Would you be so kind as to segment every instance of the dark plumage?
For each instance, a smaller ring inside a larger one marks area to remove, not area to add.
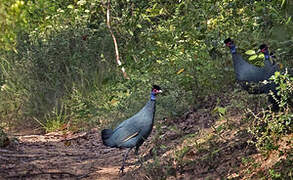
[[[241,81],[252,82],[257,82],[269,79],[274,73],[276,71],[279,69],[278,65],[274,64],[270,62],[269,57],[265,59],[265,66],[263,67],[258,67],[249,63],[243,59],[241,55],[237,52],[236,47],[233,41],[229,38],[224,41],[224,42],[230,49],[232,56],[234,68],[237,80]]]
[[[108,129],[104,129],[101,133],[103,144],[110,147],[123,148],[129,148],[129,150],[125,153],[120,171],[124,171],[124,165],[128,155],[129,151],[134,147],[136,147],[135,153],[138,154],[139,148],[151,133],[153,127],[155,111],[156,95],[162,92],[161,88],[155,84],[151,91],[151,95],[150,99],[142,109],[137,113],[133,116],[119,124],[114,130]]]
[[[264,53],[265,59],[264,63],[264,67],[258,67],[248,63],[249,62],[245,61],[239,53],[237,53],[235,43],[229,38],[224,41],[224,42],[230,49],[232,56],[235,74],[236,74],[236,78],[240,83],[245,90],[248,90],[249,93],[254,94],[261,94],[263,93],[269,94],[269,98],[268,98],[270,103],[272,103],[272,110],[277,111],[279,108],[278,103],[279,97],[277,94],[277,88],[276,90],[277,85],[273,82],[270,81],[266,84],[262,85],[259,87],[255,89],[251,90],[251,89],[247,84],[246,86],[246,82],[250,83],[253,82],[257,83],[261,81],[268,80],[269,80],[272,75],[277,71],[279,71],[279,65],[270,61],[270,56],[267,45],[263,44],[258,48],[260,48],[260,52]],[[268,93],[273,92],[273,96]]]
[[[273,111],[278,111],[279,109],[279,102],[281,99],[281,98],[278,94],[277,87],[278,85],[271,81],[270,80],[267,84],[262,86],[258,91],[261,93],[266,93],[273,92],[273,96],[269,94],[269,100],[272,104],[273,105],[272,108]],[[275,58],[274,54],[273,53],[269,53],[268,47],[266,44],[262,44],[259,48],[259,51],[263,53],[265,57],[265,62],[269,60],[271,59],[269,58]],[[286,67],[287,71],[286,69],[287,72],[286,72],[283,70],[282,72],[280,68],[273,60],[273,64],[271,61],[270,63],[274,65],[276,71],[280,71],[281,74],[288,73],[289,77],[292,77],[293,75],[293,71],[289,69],[289,71]],[[289,97],[288,102],[291,107],[293,103],[292,100],[292,98],[293,94],[289,94]]]
[[[280,96],[277,93],[277,84],[271,81],[269,81],[269,82],[261,87],[258,91],[261,93],[265,93],[267,94],[271,92],[273,93],[272,95],[270,94],[268,95],[268,99],[269,101],[272,105],[272,110],[274,111],[278,111],[279,109],[279,105],[278,101],[280,100]],[[273,64],[270,60],[270,58],[271,56],[269,52],[268,47],[266,44],[261,44],[259,48],[259,51],[263,53],[265,58],[265,66],[263,67],[273,67],[273,72],[280,71],[279,65],[274,62]],[[269,79],[271,77],[270,75]]]

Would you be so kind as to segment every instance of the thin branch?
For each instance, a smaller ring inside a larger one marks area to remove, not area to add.
[[[41,175],[69,175],[67,176],[73,177],[77,179],[81,178],[88,177],[89,173],[87,174],[77,175],[67,172],[39,172],[41,173],[25,174],[16,174],[5,177],[8,178],[24,178],[35,177]]]
[[[118,48],[118,44],[117,43],[116,38],[111,27],[110,20],[110,5],[111,1],[109,0],[107,0],[107,26],[109,30],[113,40],[115,48],[116,61],[118,65],[119,66],[123,65],[122,64],[120,60],[119,52]],[[124,67],[122,67],[121,70],[125,79],[129,79],[129,77],[128,77]]]

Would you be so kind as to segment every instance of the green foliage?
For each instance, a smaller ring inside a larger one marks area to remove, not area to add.
[[[3,112],[0,116],[8,121],[22,120],[27,118],[32,120],[38,119],[38,123],[47,126],[53,125],[49,121],[53,120],[55,125],[60,124],[60,120],[56,120],[54,116],[59,117],[60,103],[69,111],[63,112],[66,116],[79,118],[80,116],[87,117],[87,113],[72,108],[82,107],[87,108],[81,101],[82,105],[76,104],[72,107],[68,107],[76,99],[75,95],[85,96],[100,88],[104,80],[111,77],[116,71],[112,60],[114,55],[109,52],[114,49],[110,37],[103,27],[93,30],[87,27],[82,22],[76,27],[69,26],[61,28],[57,23],[57,28],[52,28],[45,33],[40,30],[33,31],[30,34],[22,33],[18,35],[17,45],[14,52],[8,51],[1,56],[1,68],[2,76],[1,101],[0,105]],[[72,102],[68,101],[71,97]],[[78,92],[81,94],[74,94]]]
[[[286,71],[284,74],[277,72],[275,74],[271,79],[278,85],[277,89],[279,98],[278,99],[278,103],[281,111],[276,113],[269,110],[261,112],[256,114],[250,111],[252,123],[249,129],[255,139],[255,140],[250,141],[255,144],[258,149],[265,153],[269,152],[273,150],[279,150],[279,142],[282,137],[287,134],[291,133],[293,129],[293,115],[292,110],[290,106],[292,106],[292,90],[292,77],[290,77]]]
[[[293,164],[293,154],[292,149],[290,150],[289,151],[286,159],[282,160],[274,165],[273,167],[266,172],[267,176],[265,177],[269,177],[273,179],[292,179],[293,177],[292,162]]]
[[[274,50],[277,57],[276,61],[281,63],[286,67],[293,67],[292,59],[293,25],[292,19],[293,11],[292,1],[286,0],[257,1],[245,0],[227,0],[219,1],[213,0],[183,1],[143,0],[139,1],[119,0],[112,0],[110,8],[111,26],[118,43],[120,59],[130,79],[123,79],[116,64],[113,40],[107,27],[107,8],[105,1],[91,0],[53,0],[24,1],[1,0],[0,13],[0,113],[1,125],[10,126],[19,126],[19,124],[35,124],[47,131],[63,130],[65,126],[70,130],[90,128],[96,126],[100,128],[114,126],[138,111],[149,98],[151,84],[159,84],[165,93],[158,97],[156,115],[157,119],[181,116],[188,109],[194,109],[207,95],[216,94],[220,91],[231,91],[230,87],[235,81],[230,55],[223,45],[224,38],[231,37],[236,41],[238,49],[250,62],[263,67],[263,56],[254,52],[261,43],[269,44],[270,50]],[[278,150],[278,140],[288,133],[292,131],[292,110],[289,105],[292,101],[292,78],[285,74],[277,73],[272,80],[280,85],[278,89],[280,98],[279,105],[283,111],[276,113],[269,112],[249,113],[251,122],[250,131],[256,139],[254,143],[262,151]],[[192,147],[187,146],[175,152],[175,158],[161,163],[158,151],[163,151],[169,147],[159,144],[152,150],[154,161],[146,166],[149,178],[166,179],[169,175],[176,176],[176,170],[173,163],[177,162],[176,168],[193,162],[184,159]],[[226,122],[216,127],[212,126],[215,134],[221,137],[221,141],[226,140],[222,136],[230,126],[226,117],[229,109],[243,110],[250,100],[250,106],[255,98],[244,95],[242,100],[235,97],[231,105],[224,107],[219,102],[212,112]],[[199,144],[198,151],[201,161],[212,169],[217,156],[220,156],[221,150],[214,141],[214,145],[203,147]],[[267,174],[271,179],[283,177],[284,173],[272,168]],[[158,124],[156,128],[158,134],[154,139],[156,144],[163,136],[161,128]],[[180,135],[182,130],[173,125],[170,129]],[[248,158],[242,160],[244,164],[251,162]],[[218,138],[213,133],[210,138]],[[233,93],[241,94],[235,89]],[[292,164],[291,160],[284,164]]]
[[[291,104],[292,107],[293,103],[293,79],[292,75],[288,74],[288,69],[285,69],[285,73],[283,74],[279,72],[275,72],[275,75],[271,77],[271,81],[272,80],[279,86],[276,88],[278,91],[278,96],[280,96],[280,100],[278,102],[280,108],[283,109],[288,109]]]
[[[247,59],[250,63],[261,67],[264,66],[264,54],[262,53],[257,54],[254,50],[249,50],[244,53],[247,55],[249,55],[248,59]]]
[[[264,152],[269,152],[273,150],[278,150],[278,142],[282,136],[283,137],[287,133],[292,131],[292,113],[285,112],[276,114],[272,112],[264,112],[259,115],[254,115],[255,121],[254,119],[252,125],[249,129],[249,133],[250,131],[254,136],[256,138],[255,142],[251,141],[256,144],[256,147]]]
[[[173,1],[167,2],[159,0],[143,1],[111,1],[110,11],[112,29],[117,39],[121,61],[131,80],[125,80],[120,77],[120,73],[116,67],[113,41],[106,26],[106,6],[103,2],[95,0],[65,1],[58,0],[54,1],[43,0],[39,1],[17,1],[3,0],[0,9],[0,24],[3,30],[0,34],[0,58],[1,62],[0,81],[1,89],[0,118],[8,122],[21,121],[38,121],[37,125],[58,126],[70,120],[73,125],[80,126],[94,125],[105,126],[110,123],[113,125],[137,112],[145,102],[152,84],[159,84],[164,88],[165,94],[159,98],[157,109],[157,117],[178,116],[188,108],[200,103],[200,99],[209,94],[224,90],[233,82],[230,58],[226,58],[222,40],[229,36],[237,40],[237,44],[244,49],[253,49],[265,40],[274,49],[284,65],[290,65],[290,53],[293,49],[289,45],[292,40],[292,21],[290,17],[292,5],[289,1],[241,1],[235,0],[213,1]],[[263,58],[259,56],[254,63],[261,65]],[[51,121],[55,123],[46,123]]]
[[[6,133],[4,131],[0,125],[0,147],[5,147],[9,142],[9,140]]]
[[[273,179],[277,179],[281,177],[281,174],[280,173],[276,173],[272,168],[270,171],[269,169],[270,177]]]

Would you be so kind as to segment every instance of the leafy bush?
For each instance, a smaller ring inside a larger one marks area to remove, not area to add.
[[[287,134],[292,132],[293,128],[293,115],[292,108],[289,103],[292,101],[292,88],[293,78],[288,75],[287,73],[283,74],[276,72],[272,79],[276,83],[278,84],[278,94],[280,98],[278,102],[281,111],[276,113],[269,110],[264,111],[257,114],[254,114],[251,110],[250,112],[251,116],[252,124],[249,129],[255,139],[251,142],[255,143],[257,148],[262,151],[267,152],[273,150],[278,150],[278,142],[280,138]]]
[[[4,147],[9,144],[9,140],[6,133],[4,131],[0,125],[0,148],[3,147]]]
[[[42,119],[55,111],[58,115],[61,110],[62,99],[75,95],[74,90],[84,94],[91,92],[101,85],[104,79],[108,78],[116,72],[115,68],[111,68],[114,62],[106,59],[113,59],[112,55],[108,51],[113,49],[113,45],[107,43],[110,39],[106,32],[102,30],[93,32],[89,29],[81,28],[70,28],[59,30],[52,31],[45,37],[29,37],[24,34],[19,36],[18,48],[15,53],[9,52],[2,56],[2,62],[1,71],[4,72],[1,93],[1,107],[2,111],[6,111],[8,116],[12,114],[19,114],[18,118],[22,118],[19,116],[40,118]],[[3,119],[13,120],[4,114],[2,112]],[[89,36],[86,40],[82,39],[85,33]],[[70,114],[72,112],[65,112]]]
[[[286,67],[285,72],[285,73],[276,72],[274,76],[270,79],[274,81],[274,83],[278,84],[277,91],[278,89],[278,95],[280,98],[280,100],[278,102],[280,108],[282,109],[286,109],[291,108],[288,106],[293,106],[293,78],[292,74],[288,74],[288,70]]]
[[[110,12],[112,30],[116,37],[122,64],[131,80],[123,80],[115,62],[115,54],[113,40],[107,27],[107,7],[104,2],[95,0],[65,1],[14,1],[4,0],[1,8],[0,24],[3,29],[0,33],[1,50],[0,55],[0,81],[1,89],[0,118],[11,123],[18,121],[29,122],[36,122],[42,126],[51,126],[50,131],[69,122],[73,125],[85,127],[86,124],[104,126],[109,123],[113,124],[132,115],[139,110],[148,99],[149,90],[152,84],[160,84],[166,92],[159,98],[158,105],[157,117],[176,116],[195,104],[209,94],[224,90],[233,82],[233,72],[230,57],[226,56],[228,51],[224,50],[222,40],[229,36],[233,37],[246,49],[252,49],[259,42],[265,40],[277,47],[277,54],[288,64],[290,58],[292,35],[291,26],[292,22],[286,15],[291,12],[290,2],[284,1],[220,1],[211,2],[203,1],[172,1],[172,3],[159,0],[145,1],[111,1]],[[278,32],[288,32],[281,35],[287,35],[280,37]]]

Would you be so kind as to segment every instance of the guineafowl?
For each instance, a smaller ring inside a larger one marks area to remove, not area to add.
[[[153,85],[151,92],[150,100],[146,104],[140,111],[133,116],[119,124],[114,130],[109,129],[105,129],[101,131],[102,140],[104,145],[109,147],[124,148],[129,148],[124,155],[122,165],[119,171],[123,173],[125,162],[128,156],[129,151],[134,147],[136,147],[135,152],[137,155],[139,148],[148,137],[152,130],[154,121],[155,111],[156,95],[162,92],[161,88],[157,85]]]
[[[259,51],[263,53],[265,58],[264,64],[264,68],[271,73],[272,73],[273,76],[274,72],[279,71],[280,71],[280,68],[278,64],[277,65],[275,61],[271,62],[270,58],[272,57],[275,58],[274,54],[273,53],[269,53],[268,46],[265,44],[263,44],[259,46]]]
[[[241,55],[237,52],[236,47],[233,41],[229,38],[224,41],[224,42],[230,49],[232,56],[235,74],[236,74],[236,78],[239,82],[241,86],[251,94],[260,94],[265,93],[267,94],[272,91],[274,95],[269,95],[269,102],[272,103],[272,110],[276,111],[279,109],[278,106],[278,102],[277,102],[279,98],[277,95],[276,84],[272,82],[259,86],[261,87],[251,89],[250,84],[248,85],[247,86],[246,82],[251,83],[257,83],[265,80],[269,80],[269,79],[275,72],[279,70],[279,65],[271,62],[270,59],[270,55],[268,49],[268,47],[264,44],[260,46],[260,50],[265,56],[264,67],[258,67],[249,63],[243,59]]]
[[[224,42],[230,49],[232,56],[235,74],[236,74],[236,78],[238,81],[253,82],[257,82],[269,79],[274,73],[278,69],[278,65],[272,64],[269,60],[269,58],[265,60],[265,66],[263,67],[258,67],[249,63],[242,58],[242,56],[237,52],[235,43],[229,38],[224,41]]]
[[[273,111],[277,111],[279,110],[279,106],[278,101],[280,100],[280,96],[277,93],[277,84],[271,81],[269,81],[269,82],[258,89],[259,93],[265,93],[267,94],[271,92],[274,94],[269,94],[268,97],[269,102],[272,104],[272,109]],[[279,65],[274,62],[271,62],[270,57],[272,57],[272,54],[269,53],[268,46],[265,44],[263,44],[259,46],[259,51],[263,53],[264,55],[265,60],[264,63],[264,68],[268,70],[266,71],[272,71],[270,72],[275,73],[276,71],[280,71],[280,69]],[[267,78],[269,79],[271,76]]]

